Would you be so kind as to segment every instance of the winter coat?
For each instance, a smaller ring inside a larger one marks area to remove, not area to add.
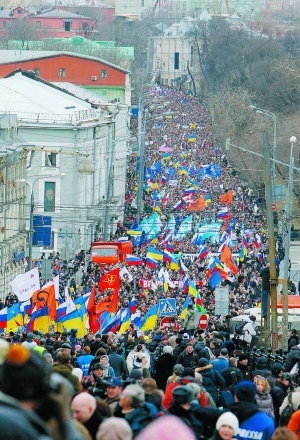
[[[281,381],[276,381],[276,383],[272,391],[273,404],[274,406],[275,420],[276,426],[278,426],[279,420],[279,409],[281,406],[284,400],[287,395],[289,386],[284,385]]]
[[[194,351],[198,358],[201,359],[201,358],[205,358],[210,361],[211,360],[210,349],[204,345],[205,344],[201,342],[197,342],[194,346]]]
[[[113,369],[116,377],[126,377],[127,375],[127,370],[126,363],[123,357],[120,355],[114,352],[115,353],[112,353],[108,356],[110,365]]]
[[[186,346],[185,343],[181,343],[179,344],[178,344],[175,348],[173,352],[173,356],[175,360],[176,361],[179,355],[184,351]]]
[[[184,368],[189,367],[194,369],[197,367],[198,363],[199,360],[197,356],[194,352],[190,353],[188,353],[185,349],[178,357],[176,361],[176,364],[181,364]]]
[[[74,389],[74,395],[80,394],[82,390],[78,377],[72,374],[72,366],[68,364],[63,364],[59,362],[58,362],[54,364],[53,363],[52,371],[57,373],[61,375],[67,379],[73,385]]]
[[[154,366],[155,370],[154,379],[156,380],[158,389],[165,390],[167,381],[169,376],[172,374],[174,365],[175,365],[175,360],[172,354],[166,353],[159,357],[157,361],[155,362]]]
[[[76,362],[77,362],[78,367],[83,371],[83,376],[87,376],[88,374],[89,369],[91,361],[94,359],[94,356],[87,354],[85,354],[78,357]]]
[[[71,355],[74,355],[76,351],[75,346],[78,345],[78,340],[76,336],[76,335],[78,332],[78,330],[74,328],[72,328],[70,332],[71,333],[69,338],[70,344],[72,347],[71,351]]]
[[[261,357],[259,358],[258,358],[255,369],[258,370],[262,371],[263,375],[263,377],[268,378],[272,374],[270,370],[268,368],[268,361],[266,357]]]
[[[300,387],[297,387],[292,393],[291,397],[293,405],[294,410],[296,411],[300,406]],[[288,404],[288,396],[286,396],[283,401],[282,405],[280,406],[279,413],[281,414],[283,410]]]
[[[245,365],[241,364],[238,362],[237,365],[237,367],[241,372],[243,376],[243,380],[249,381],[252,382],[252,371],[249,365]]]
[[[194,330],[196,327],[195,319],[196,317],[195,310],[193,309],[189,309],[186,314],[184,321],[184,328],[187,330]]]
[[[219,372],[213,369],[213,365],[211,364],[205,365],[207,366],[196,368],[196,370],[194,371],[201,373],[202,377],[202,384],[206,390],[210,393],[215,402],[217,402],[218,392],[218,388],[223,389],[223,386],[225,382],[224,378],[223,378]]]
[[[153,354],[152,353],[152,358],[154,362],[155,363],[159,358],[160,357],[164,354],[163,350],[166,345],[167,344],[159,343],[156,348]]]
[[[144,428],[157,418],[157,414],[158,412],[156,407],[152,403],[145,402],[143,406],[137,408],[132,412],[126,415],[125,414],[125,419],[129,424],[133,432],[133,438],[135,438],[143,428]]]
[[[145,368],[149,369],[150,365],[150,355],[145,351],[139,352],[135,349],[131,351],[130,352],[127,357],[127,367],[129,374],[134,369],[139,369],[143,368],[142,365],[142,357],[146,358],[147,362]]]
[[[225,385],[223,387],[224,390],[229,390],[227,389],[233,390],[234,386],[243,380],[243,376],[241,371],[237,367],[231,366],[221,371],[221,374],[225,381]]]
[[[252,336],[256,336],[256,332],[252,321],[251,321],[249,317],[247,320],[248,321],[243,328],[244,334],[239,337],[240,340],[244,341],[249,344],[250,344],[252,340]]]
[[[299,428],[300,424],[300,410],[296,410],[292,415],[288,423],[287,428],[298,436],[298,440],[300,439],[300,432]]]
[[[220,374],[224,369],[228,368],[229,364],[229,360],[226,357],[220,356],[216,359],[211,361],[212,364],[216,372],[217,370]]]
[[[172,392],[175,387],[183,385],[187,385],[186,384],[191,382],[191,380],[186,378],[177,378],[179,379],[174,382],[171,382],[167,387],[164,395],[163,402],[163,406],[168,410],[172,402]]]
[[[266,391],[262,391],[262,392],[257,391],[256,398],[256,403],[259,409],[267,414],[274,419],[275,415],[274,414],[274,410],[273,401],[272,397],[270,393],[270,387],[268,387]]]
[[[240,440],[258,439],[261,440],[270,440],[274,432],[275,428],[274,420],[268,415],[264,411],[259,411],[257,406],[253,403],[241,401],[232,404],[227,407],[227,411],[229,411],[236,415],[239,421],[239,430],[237,438]]]
[[[290,372],[294,366],[299,360],[300,362],[300,350],[298,346],[294,346],[290,351],[283,365],[283,371],[288,372]]]
[[[177,404],[172,404],[169,409],[169,413],[176,416],[177,417],[189,427],[194,433],[197,440],[202,436],[203,432],[203,426],[201,422],[196,418],[193,410],[187,410],[185,409],[181,406]]]

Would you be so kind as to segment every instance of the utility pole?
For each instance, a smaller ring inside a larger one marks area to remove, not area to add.
[[[282,284],[283,288],[282,309],[282,322],[283,344],[283,349],[288,348],[288,338],[289,334],[288,329],[288,288],[289,274],[288,276],[289,268],[289,254],[290,244],[291,226],[292,204],[293,179],[294,167],[293,146],[297,139],[294,136],[290,138],[291,145],[290,160],[289,177],[287,194],[286,201],[285,211],[284,238],[284,243],[285,255],[283,263],[283,275]]]
[[[275,243],[274,228],[272,208],[272,176],[270,163],[269,146],[267,130],[263,130],[263,149],[265,165],[265,181],[266,203],[267,224],[268,230],[269,249],[270,269],[270,285],[271,307],[271,323],[272,345],[272,352],[274,353],[277,347],[278,328],[277,307],[277,290],[276,286],[277,282],[275,256]],[[269,300],[268,302],[268,309],[269,307]]]
[[[138,129],[139,151],[139,170],[138,183],[137,206],[137,222],[140,223],[140,219],[143,208],[143,185],[144,179],[145,157],[145,122],[143,117],[144,113],[142,100],[142,96],[140,96],[138,106]]]

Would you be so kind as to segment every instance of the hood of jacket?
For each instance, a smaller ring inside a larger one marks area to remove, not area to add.
[[[210,369],[214,367],[213,366],[212,364],[209,364],[203,367],[199,367],[194,370],[197,372],[202,372]]]
[[[251,417],[256,413],[259,411],[259,410],[256,404],[250,402],[238,401],[240,402],[235,402],[229,405],[228,404],[227,410],[233,413],[238,419],[240,424],[245,420]]]

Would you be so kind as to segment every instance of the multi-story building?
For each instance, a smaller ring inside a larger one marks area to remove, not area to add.
[[[297,3],[295,0],[263,0],[263,8],[268,11],[273,12],[277,12],[284,11],[295,8],[295,7]]]
[[[193,19],[189,17],[184,17],[179,23],[175,23],[163,32],[163,34],[152,38],[153,46],[153,63],[152,72],[154,76],[162,85],[179,86],[192,89],[192,85],[193,81],[198,82],[199,76],[199,63],[196,62],[196,55],[194,31],[196,24]]]
[[[20,185],[18,181],[26,178],[26,160],[27,152],[22,149],[27,145],[25,141],[21,139],[18,133],[18,120],[16,114],[6,114],[5,112],[0,115],[0,298],[2,299],[11,290],[9,283],[18,275],[24,272],[26,252],[26,244],[27,234],[25,229],[26,197],[26,192],[24,185]]]
[[[154,12],[154,7],[157,0],[115,0],[115,16],[121,16],[125,17],[129,19],[141,20],[146,16],[151,16]]]
[[[52,38],[66,38],[76,35],[89,36],[94,29],[95,19],[67,11],[54,9],[48,10],[30,10],[19,6],[12,9],[0,8],[0,37],[10,39],[15,39],[21,35],[27,39],[34,35],[35,39]]]
[[[104,105],[93,104],[77,97],[69,91],[57,87],[37,77],[31,72],[14,72],[6,78],[0,79],[0,115],[9,108],[11,113],[17,114],[19,135],[27,142],[27,182],[22,182],[27,188],[27,206],[32,208],[27,210],[27,218],[41,216],[51,220],[51,234],[47,243],[40,243],[38,239],[33,242],[33,257],[40,257],[42,252],[59,251],[64,258],[69,258],[78,249],[88,249],[92,240],[106,231],[107,235],[114,230],[117,221],[123,221],[123,207],[125,192],[126,168],[126,158],[128,153],[125,148],[118,150],[120,141],[116,127],[116,113],[122,110],[122,105],[116,102],[112,112]],[[122,172],[118,168],[118,160],[122,165]],[[118,178],[118,185],[111,185]]]
[[[59,51],[5,50],[0,50],[0,77],[4,77],[17,69],[30,70],[34,71],[37,77],[40,77],[50,82],[69,82],[84,87],[109,98],[121,100],[119,101],[129,106],[131,102],[131,89],[129,71],[123,68],[96,57],[75,53]]]

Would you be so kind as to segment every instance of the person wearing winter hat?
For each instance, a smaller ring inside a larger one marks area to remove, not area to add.
[[[283,366],[279,362],[275,362],[272,364],[271,371],[271,376],[268,377],[267,380],[270,386],[272,392],[277,380],[283,373]]]
[[[194,398],[194,392],[190,387],[184,386],[179,386],[173,389],[172,394],[172,403],[169,409],[169,413],[176,416],[188,425],[192,429],[198,439],[202,435],[203,431],[203,427],[201,422],[195,417],[194,412],[191,408],[191,403]]]
[[[100,357],[100,364],[102,365],[103,369],[103,378],[115,377],[115,373],[113,369],[109,364],[109,359],[107,355],[104,355]]]
[[[99,427],[96,436],[96,440],[132,440],[133,434],[130,426],[127,421],[121,418],[114,417],[110,417],[102,422]]]
[[[37,346],[37,344],[34,340],[33,342],[33,333],[29,332],[28,332],[26,336],[26,339],[21,345],[31,350],[32,349]]]
[[[175,364],[175,360],[173,356],[173,347],[166,345],[163,349],[163,354],[158,358],[154,364],[154,368],[155,372],[154,376],[153,376],[157,383],[158,388],[164,391],[166,388],[168,377],[172,374],[173,368]]]
[[[275,427],[274,420],[269,415],[264,412],[259,410],[255,401],[257,391],[255,384],[249,381],[242,381],[236,386],[234,398],[235,402],[228,406],[227,409],[236,415],[239,421],[239,438],[241,439],[248,438],[264,440],[271,440]]]
[[[226,412],[221,415],[217,421],[216,426],[216,431],[213,437],[213,440],[220,440],[218,439],[227,440],[231,440],[237,433],[238,435],[239,426],[239,422],[237,418],[233,413],[229,412]]]
[[[173,374],[168,378],[166,386],[167,386],[171,383],[176,382],[177,379],[181,377],[184,370],[183,366],[180,364],[175,364],[173,368]]]
[[[237,368],[239,368],[243,375],[243,378],[246,382],[247,380],[251,381],[252,379],[252,371],[248,363],[248,357],[246,353],[241,353],[239,356],[238,365],[237,363]]]

